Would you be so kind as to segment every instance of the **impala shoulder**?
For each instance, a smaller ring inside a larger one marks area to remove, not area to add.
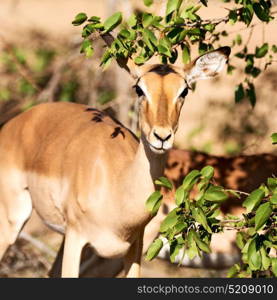
[[[120,137],[123,139],[129,138],[131,137],[134,141],[138,142],[138,139],[132,131],[127,128],[120,122],[105,112],[91,107],[86,107],[85,112],[91,113],[91,117],[90,121],[93,123],[100,123],[102,126],[101,125],[101,130],[103,130],[103,125],[107,129],[109,133],[109,137],[112,139],[117,139],[115,138]]]

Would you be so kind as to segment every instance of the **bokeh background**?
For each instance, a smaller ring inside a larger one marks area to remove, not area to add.
[[[162,14],[165,7],[165,0],[156,0],[152,8],[146,8],[140,0],[0,0],[0,126],[17,114],[40,102],[53,101],[70,101],[89,104],[107,110],[132,130],[136,131],[137,121],[135,115],[135,95],[130,77],[114,64],[106,71],[101,70],[99,64],[104,44],[99,40],[95,45],[95,55],[89,59],[80,54],[81,28],[72,26],[71,22],[76,14],[81,12],[106,18],[116,11],[122,11],[126,17],[133,12],[145,9]],[[243,80],[243,67],[234,54],[244,46],[236,46],[232,51],[230,63],[237,68],[231,76],[225,71],[217,78],[198,83],[195,91],[189,94],[183,107],[175,146],[181,149],[195,150],[218,155],[254,154],[267,152],[277,154],[277,150],[271,143],[270,135],[277,130],[277,120],[276,116],[277,66],[276,61],[255,81],[257,97],[257,103],[254,110],[246,99],[238,104],[234,102],[234,87]],[[0,276],[25,276],[30,277],[45,276],[50,266],[61,239],[59,235],[51,233],[41,225],[34,215],[32,222],[24,230],[42,244],[32,248],[26,239],[21,239],[7,254],[5,262],[0,265]],[[221,41],[222,45],[232,45],[232,41],[239,33],[252,51],[265,42],[277,45],[276,20],[267,25],[262,25],[255,19],[247,30],[241,25],[219,25],[231,34]],[[218,0],[209,0],[209,8],[201,8],[199,14],[207,19],[225,16],[228,5]],[[162,264],[157,271],[147,273],[147,267],[144,275],[159,276],[159,274],[176,275],[176,270]],[[182,271],[181,276],[220,276],[219,272],[203,270],[201,271]],[[188,0],[188,3],[198,1]],[[192,55],[197,55],[195,50]]]

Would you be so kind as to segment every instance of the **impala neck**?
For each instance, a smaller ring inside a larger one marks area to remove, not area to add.
[[[144,135],[142,133],[142,135],[134,163],[139,165],[139,164],[147,166],[148,172],[149,172],[153,182],[160,177],[163,176],[166,163],[167,155],[167,153],[161,154],[157,154],[153,152],[150,148],[149,144],[146,139]]]
[[[147,198],[154,190],[154,181],[158,178],[163,175],[165,167],[166,162],[167,154],[157,154],[153,152],[150,148],[148,143],[144,135],[142,135],[137,151],[133,160],[131,164],[129,165],[128,170],[125,174],[125,182],[129,184],[129,189],[132,185],[132,189],[131,193],[135,193],[139,196],[137,201],[143,201],[144,206]]]

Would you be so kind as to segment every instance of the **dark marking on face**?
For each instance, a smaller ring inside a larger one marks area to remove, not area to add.
[[[115,127],[114,131],[111,135],[111,138],[115,138],[119,135],[117,134],[121,134],[123,137],[124,139],[125,137],[125,133],[123,132],[121,127]]]
[[[176,73],[174,69],[169,65],[163,64],[160,64],[156,65],[148,71],[151,72],[153,72],[159,75],[163,76],[167,75],[171,73]]]

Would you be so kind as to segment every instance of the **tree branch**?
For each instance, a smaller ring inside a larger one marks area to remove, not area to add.
[[[100,38],[103,40],[108,47],[112,47],[111,46],[115,39],[114,38],[111,33],[106,33],[100,34],[99,32],[95,32],[91,34],[89,39],[92,41],[96,40]],[[129,73],[131,73],[131,65],[132,67],[134,63],[133,63],[131,58],[127,58],[119,57],[120,58],[116,58],[116,60],[119,66],[124,69]]]
[[[225,16],[227,17],[216,18],[214,19],[200,20],[190,23],[191,22],[175,25],[177,27],[190,27],[192,28],[201,25],[205,25],[210,24],[217,25],[224,22],[228,22],[229,18],[229,16]],[[172,24],[171,26],[167,26],[166,28],[172,28]]]

